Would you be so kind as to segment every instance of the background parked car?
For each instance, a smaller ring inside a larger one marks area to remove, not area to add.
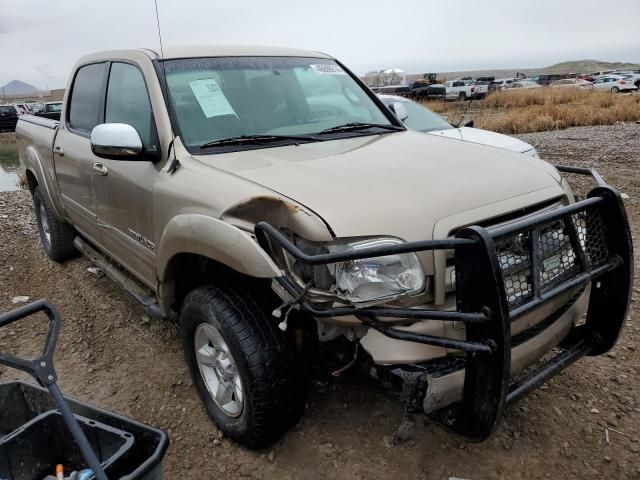
[[[447,81],[444,85],[446,89],[446,100],[464,100],[475,97],[476,91],[476,86],[471,82],[467,80],[455,80],[451,81]]]
[[[16,108],[12,105],[0,105],[0,131],[7,130],[14,131],[18,120],[18,112]]]
[[[446,88],[444,85],[423,80],[414,82],[411,87],[411,91],[412,97],[419,99],[444,99],[446,95]]]
[[[520,89],[518,90],[527,89],[532,89],[541,88],[542,86],[534,82],[528,81],[523,81],[518,81],[505,85],[504,89],[507,90]]]
[[[620,73],[620,77],[621,75],[626,81],[631,80],[636,87],[640,88],[640,74],[631,72],[629,73]]]
[[[602,76],[608,75],[613,73],[615,71],[613,70],[605,70],[603,71],[598,71],[589,73],[588,75],[595,79],[596,78]]]
[[[638,90],[638,87],[634,84],[633,80],[627,80],[623,77],[618,75],[607,75],[596,78],[593,83],[593,88],[602,91],[610,91],[615,93]]]
[[[471,85],[475,86],[474,98],[480,99],[484,98],[488,94],[490,81],[475,80],[470,82]]]
[[[383,103],[398,115],[394,104],[399,103],[404,107],[408,115],[403,121],[407,128],[429,134],[443,136],[459,140],[491,146],[526,154],[535,157],[539,157],[538,153],[533,146],[516,138],[501,134],[468,126],[457,126],[420,104],[404,97],[389,95],[378,95]]]
[[[535,77],[535,82],[540,85],[545,86],[550,84],[563,78],[563,75],[557,74],[543,74]]]
[[[30,109],[32,114],[37,114],[43,111],[44,111],[44,104],[42,103],[37,103],[34,102],[26,104],[28,105]]]
[[[49,118],[55,120],[60,120],[61,113],[62,109],[62,102],[58,101],[59,102],[46,102],[43,106],[43,110],[35,114],[38,116]]]
[[[410,95],[411,91],[410,87],[406,85],[390,85],[388,86],[384,86],[378,87],[374,90],[378,93],[391,93],[399,95]]]
[[[24,104],[14,104],[14,106],[18,112],[19,116],[20,115],[28,113],[30,112]]]
[[[489,84],[489,92],[493,91],[500,90],[506,86],[514,82],[518,81],[518,79],[514,78],[498,78],[500,79],[496,79]]]
[[[559,80],[550,84],[550,87],[555,88],[571,88],[592,89],[593,87],[593,83],[589,81],[583,79],[577,78],[571,79],[565,79]]]

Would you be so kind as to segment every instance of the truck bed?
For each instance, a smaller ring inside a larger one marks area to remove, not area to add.
[[[57,184],[54,173],[53,152],[54,143],[60,122],[59,121],[31,115],[23,115],[19,118],[16,128],[16,136],[21,169],[24,174],[28,169],[36,176],[35,181],[43,187],[45,195],[59,215],[61,204],[58,200]],[[55,195],[51,195],[50,187],[56,189]],[[33,182],[30,177],[26,176],[28,182]],[[29,183],[29,188],[33,189],[33,185]]]

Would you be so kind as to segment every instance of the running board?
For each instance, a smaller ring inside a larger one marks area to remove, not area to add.
[[[119,286],[134,299],[143,305],[149,315],[156,318],[163,318],[155,295],[145,288],[140,285],[137,281],[118,268],[103,255],[95,249],[79,236],[76,236],[74,240],[74,247],[94,264],[110,279]]]

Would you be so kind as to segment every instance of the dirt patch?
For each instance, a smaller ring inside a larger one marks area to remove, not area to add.
[[[82,399],[169,431],[172,443],[166,458],[166,478],[345,479],[447,479],[452,476],[470,479],[502,478],[511,479],[561,478],[565,479],[640,478],[640,362],[636,345],[640,337],[640,318],[635,300],[621,341],[609,355],[584,359],[508,410],[499,431],[483,444],[469,444],[416,415],[415,438],[394,448],[385,448],[384,436],[390,436],[402,419],[401,406],[388,398],[380,386],[352,372],[333,382],[310,381],[308,407],[302,422],[273,448],[258,452],[246,451],[221,436],[202,410],[188,373],[175,327],[167,322],[148,318],[140,307],[107,279],[86,271],[90,264],[81,258],[59,266],[46,258],[40,246],[28,191],[0,193],[0,312],[16,306],[10,302],[17,295],[48,299],[60,308],[64,321],[56,360],[63,390]],[[630,196],[627,203],[634,236],[637,240],[640,215],[640,126],[629,124],[606,127],[577,128],[522,136],[538,148],[543,157],[558,163],[596,166],[608,180]],[[0,346],[34,352],[33,329],[23,326],[0,332]],[[0,371],[0,380],[25,377],[12,371]],[[605,439],[605,427],[609,427],[609,443]]]

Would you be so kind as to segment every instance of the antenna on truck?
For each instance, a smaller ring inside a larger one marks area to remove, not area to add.
[[[161,57],[160,67],[162,71],[162,80],[166,95],[168,96],[168,87],[165,67],[164,62],[164,53],[159,14],[158,4],[157,0],[154,0],[155,11],[158,35],[160,47]],[[169,145],[169,151],[173,151],[173,158],[167,170],[169,174],[175,173],[181,166],[179,161],[176,156],[174,143],[175,137],[172,130],[173,137]]]
[[[159,41],[162,59],[163,58],[164,60],[163,41],[162,42],[161,28],[159,18],[159,14],[157,0],[154,0],[156,19]],[[165,76],[165,81],[166,79],[166,74]],[[164,67],[163,70],[164,72]]]

